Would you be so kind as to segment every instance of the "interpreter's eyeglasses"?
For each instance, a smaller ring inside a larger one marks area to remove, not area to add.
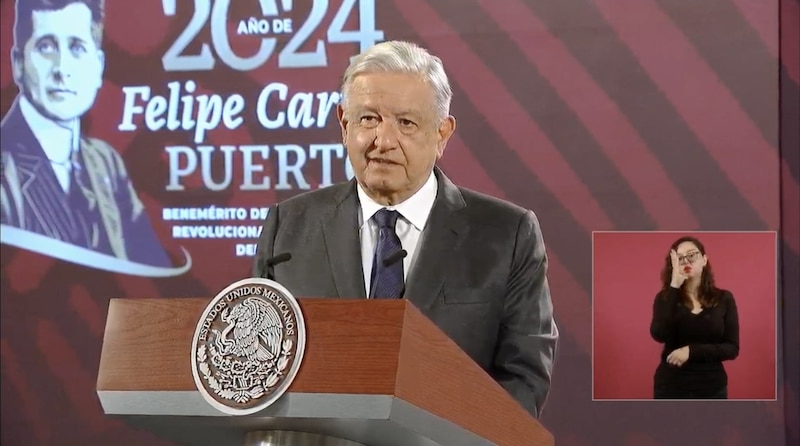
[[[678,260],[679,264],[683,264],[685,262],[690,264],[695,262],[701,255],[701,252],[697,251],[694,251],[690,252],[685,255],[680,255],[678,256]]]

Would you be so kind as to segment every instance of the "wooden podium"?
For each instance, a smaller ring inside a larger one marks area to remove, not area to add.
[[[194,384],[191,368],[191,345],[195,327],[209,299],[201,298],[110,300],[96,390],[105,413],[179,443],[193,445],[291,444],[296,445],[360,444],[370,446],[486,445],[521,446],[554,445],[553,436],[439,329],[407,300],[321,299],[299,299],[307,329],[305,356],[295,379],[288,391],[269,407],[254,415],[234,416],[220,412],[205,401]],[[281,432],[307,432],[309,441],[280,442]],[[256,441],[265,434],[273,440]]]

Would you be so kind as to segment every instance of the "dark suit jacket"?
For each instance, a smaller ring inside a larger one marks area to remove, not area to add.
[[[100,140],[92,138],[81,138],[78,168],[86,170],[87,180],[81,189],[85,209],[74,209],[75,204],[63,190],[44,151],[15,102],[0,126],[0,142],[2,165],[2,181],[0,185],[0,223],[16,227],[69,243],[75,243],[70,238],[75,231],[69,223],[75,221],[76,212],[95,212],[99,219],[96,237],[86,247],[125,259],[154,266],[170,266],[170,262],[151,226],[142,204],[132,186],[121,157],[111,146]]]
[[[548,395],[558,336],[546,277],[547,259],[538,221],[534,213],[509,203],[455,186],[437,167],[435,171],[439,183],[437,196],[421,241],[415,264],[407,277],[405,295],[533,415],[538,417]],[[265,259],[288,251],[293,259],[274,267],[274,278],[297,296],[359,298],[366,298],[361,258],[358,222],[359,203],[354,181],[295,196],[273,207],[265,220],[253,269],[253,276],[263,276]]]

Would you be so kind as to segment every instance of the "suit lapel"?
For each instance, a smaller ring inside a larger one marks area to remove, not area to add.
[[[26,196],[30,190],[39,187],[60,186],[43,150],[23,117],[19,107],[17,98],[2,122],[3,133],[2,140],[2,150],[10,154],[14,159],[17,177],[12,179],[19,187],[19,193]]]
[[[84,167],[88,174],[89,188],[76,183],[76,187],[81,187],[84,195],[88,199],[96,204],[100,214],[102,224],[108,237],[109,243],[112,251],[115,256],[122,259],[128,259],[127,255],[121,215],[111,183],[111,174],[109,167],[110,163],[104,162],[102,151],[86,139],[81,139],[81,153]]]
[[[43,234],[49,237],[61,240],[73,240],[75,236],[75,223],[73,214],[70,210],[70,204],[48,160],[42,156],[37,156],[27,151],[13,155],[15,167],[16,178],[10,177],[5,179],[14,203],[16,216],[15,225],[22,229]]]
[[[419,252],[411,273],[407,279],[407,286],[404,296],[420,308],[427,308],[434,304],[444,283],[446,268],[452,261],[452,255],[463,239],[467,229],[464,219],[460,217],[459,213],[466,205],[459,190],[437,167],[435,171],[439,185],[436,199],[419,246]]]
[[[14,156],[18,174],[17,180],[20,187],[20,192],[25,195],[38,183],[45,182],[50,183],[49,173],[46,168],[48,167],[48,162],[46,158],[36,156],[25,153],[20,153]]]
[[[358,201],[355,186],[355,182],[351,181],[343,190],[337,200],[338,204],[328,213],[324,215],[321,221],[323,236],[328,259],[338,296],[342,298],[366,298],[366,294],[364,282],[358,226]]]
[[[41,146],[33,134],[15,103],[13,109],[6,115],[2,125],[3,131],[2,150],[12,156],[15,177],[11,176],[5,178],[10,189],[11,197],[15,200],[18,213],[18,226],[24,229],[45,233],[52,237],[64,237],[60,229],[70,218],[69,205],[64,198],[65,194]]]

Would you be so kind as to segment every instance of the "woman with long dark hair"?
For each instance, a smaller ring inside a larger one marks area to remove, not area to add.
[[[665,345],[654,378],[654,399],[727,399],[728,377],[722,362],[735,359],[739,352],[739,325],[737,307],[732,293],[715,285],[713,272],[703,244],[695,237],[682,237],[672,244],[661,273],[662,288],[655,297],[650,331],[654,340]]]

